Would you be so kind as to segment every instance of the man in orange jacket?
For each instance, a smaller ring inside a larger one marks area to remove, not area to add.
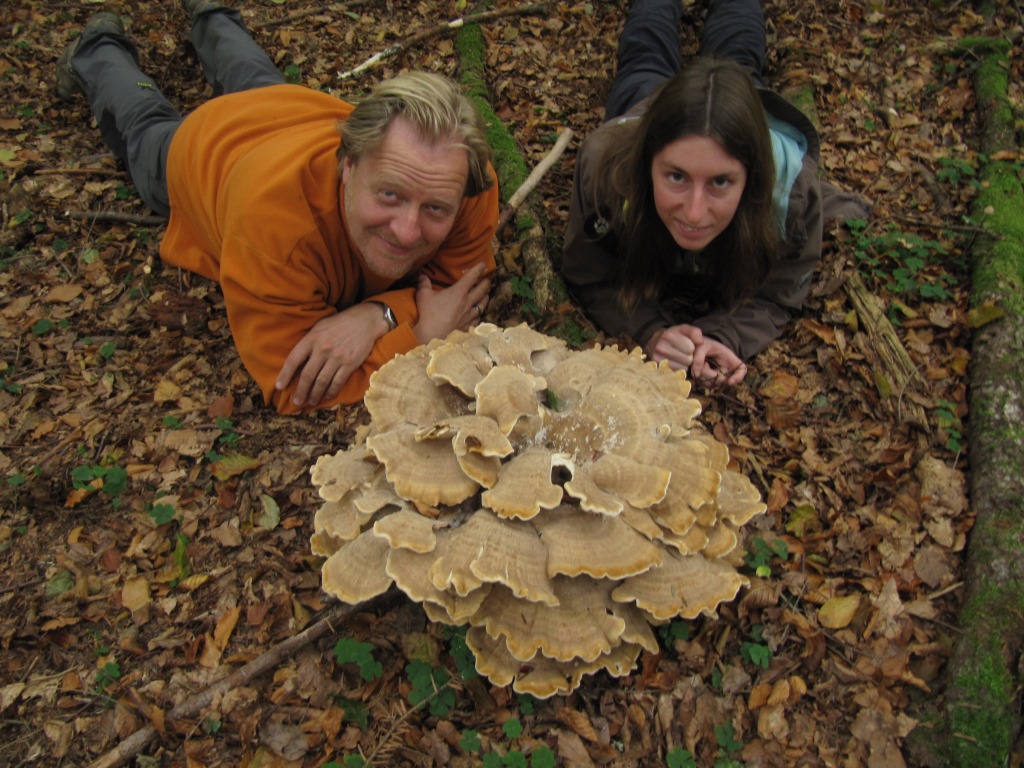
[[[479,321],[485,307],[495,264],[491,243],[498,217],[498,192],[480,116],[452,82],[435,74],[407,73],[381,83],[357,106],[310,88],[289,84],[250,36],[239,13],[212,0],[180,0],[192,23],[191,38],[215,97],[183,118],[139,68],[137,52],[117,14],[95,14],[58,62],[57,94],[66,100],[84,90],[105,141],[123,161],[145,204],[170,219],[160,249],[162,260],[220,282],[234,342],[267,401],[284,414],[360,401],[373,371],[398,354]]]

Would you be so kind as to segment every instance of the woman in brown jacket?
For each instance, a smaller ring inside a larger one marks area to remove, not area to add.
[[[620,40],[617,75],[605,109],[608,122],[586,139],[578,157],[561,270],[572,292],[589,316],[610,336],[629,335],[656,361],[664,360],[707,386],[735,385],[745,379],[747,361],[777,337],[806,298],[812,273],[821,256],[822,220],[836,216],[867,215],[865,205],[817,181],[819,142],[815,129],[799,110],[765,87],[761,75],[765,50],[764,20],[759,0],[711,0],[701,40],[701,55],[683,69],[677,40],[682,8],[678,0],[634,0]]]

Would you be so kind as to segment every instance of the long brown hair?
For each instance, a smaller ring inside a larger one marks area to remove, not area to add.
[[[618,130],[633,136],[613,139],[604,161],[610,169],[611,223],[621,257],[619,304],[629,313],[641,299],[653,300],[671,276],[679,248],[660,219],[655,206],[651,173],[654,156],[674,140],[689,136],[711,137],[746,168],[747,181],[734,217],[728,227],[705,248],[715,303],[731,307],[756,293],[780,250],[781,236],[772,212],[772,192],[776,178],[771,141],[762,103],[749,73],[733,61],[700,56],[664,85],[654,96],[641,121],[624,122]]]

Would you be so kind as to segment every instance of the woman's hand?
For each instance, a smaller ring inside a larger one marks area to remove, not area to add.
[[[682,324],[660,329],[653,334],[648,341],[645,350],[649,358],[657,362],[667,361],[673,370],[688,370],[693,363],[698,347],[705,342],[702,331],[694,325]]]
[[[690,369],[691,378],[709,388],[714,388],[724,386],[732,386],[740,383],[746,375],[747,367],[731,349],[720,342],[707,338],[696,350]]]
[[[645,350],[651,359],[659,362],[665,359],[673,370],[689,370],[690,378],[709,388],[741,383],[747,372],[747,367],[730,348],[718,341],[704,337],[700,328],[687,324],[682,324],[658,330],[649,339]]]

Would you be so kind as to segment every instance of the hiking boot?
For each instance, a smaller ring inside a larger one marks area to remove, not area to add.
[[[227,7],[215,0],[180,0],[181,5],[184,10],[192,21],[199,17],[208,13],[224,9]]]
[[[79,44],[86,35],[95,36],[105,35],[121,37],[126,37],[123,20],[119,15],[111,12],[101,12],[92,16],[86,23],[81,34],[66,47],[59,59],[56,68],[56,95],[64,101],[71,101],[77,93],[84,93],[84,86],[81,79],[74,70],[72,64],[72,58]]]

